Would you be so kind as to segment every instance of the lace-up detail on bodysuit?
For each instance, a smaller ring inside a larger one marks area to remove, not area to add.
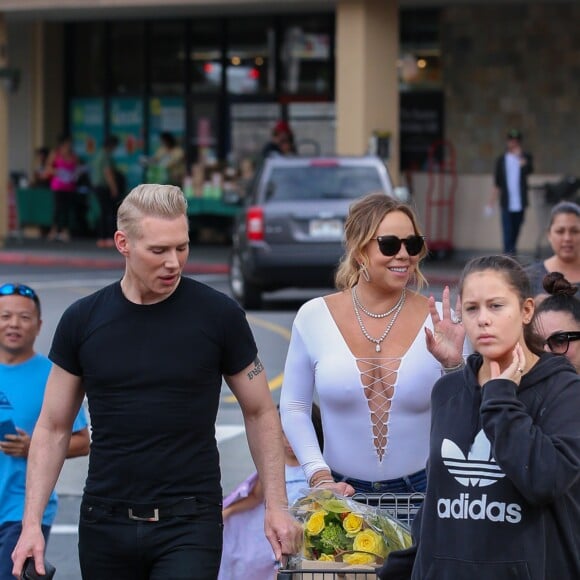
[[[395,391],[395,385],[401,361],[401,357],[393,357],[389,358],[357,358],[356,362],[359,369],[364,392],[368,404],[373,431],[373,442],[379,461],[382,462],[387,449],[389,436],[388,427],[391,406]]]
[[[334,320],[323,298],[316,298],[302,306],[295,319],[284,372],[284,384],[281,395],[281,406],[285,432],[292,446],[297,449],[307,479],[319,470],[332,470],[365,481],[381,481],[398,478],[422,470],[428,457],[430,422],[430,398],[432,386],[441,375],[440,364],[426,349],[424,327],[433,328],[428,314],[420,326],[412,343],[404,352],[388,351],[376,354],[368,350],[357,351],[363,358],[358,358],[349,347]],[[316,393],[322,410],[325,440],[323,457],[312,425],[311,404]],[[440,303],[436,306],[442,317]]]

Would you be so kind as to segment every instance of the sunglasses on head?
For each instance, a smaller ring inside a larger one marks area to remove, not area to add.
[[[570,341],[580,340],[580,331],[572,331],[570,332],[558,332],[553,334],[546,339],[545,343],[553,354],[566,354],[568,350]]]
[[[25,285],[19,284],[8,283],[0,286],[0,296],[18,295],[29,298],[35,302],[39,307],[39,299],[35,291],[29,287]]]
[[[403,243],[409,256],[416,256],[422,251],[425,246],[425,236],[417,235],[412,235],[402,239],[393,235],[386,235],[373,238],[378,241],[379,249],[383,255],[390,257],[396,255],[400,250]]]

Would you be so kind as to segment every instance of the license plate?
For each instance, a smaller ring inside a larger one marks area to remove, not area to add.
[[[343,234],[343,224],[341,219],[316,219],[310,221],[309,228],[310,237],[321,238],[341,239]]]

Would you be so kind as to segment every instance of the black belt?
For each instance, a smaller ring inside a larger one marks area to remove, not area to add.
[[[155,522],[167,518],[178,516],[188,516],[198,514],[199,509],[199,505],[196,497],[191,497],[180,500],[174,504],[154,506],[146,506],[140,505],[132,506],[125,504],[110,504],[98,501],[94,502],[87,498],[85,502],[89,509],[94,508],[99,508],[110,514],[125,516],[132,520],[140,521]]]

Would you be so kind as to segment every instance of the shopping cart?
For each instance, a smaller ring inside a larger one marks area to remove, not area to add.
[[[354,495],[353,499],[365,504],[376,507],[394,517],[400,522],[410,527],[412,522],[424,499],[424,493],[397,493],[363,494],[359,493]],[[377,580],[376,570],[349,567],[347,571],[322,569],[324,568],[301,570],[301,559],[299,555],[290,557],[286,566],[278,571],[277,580]]]

